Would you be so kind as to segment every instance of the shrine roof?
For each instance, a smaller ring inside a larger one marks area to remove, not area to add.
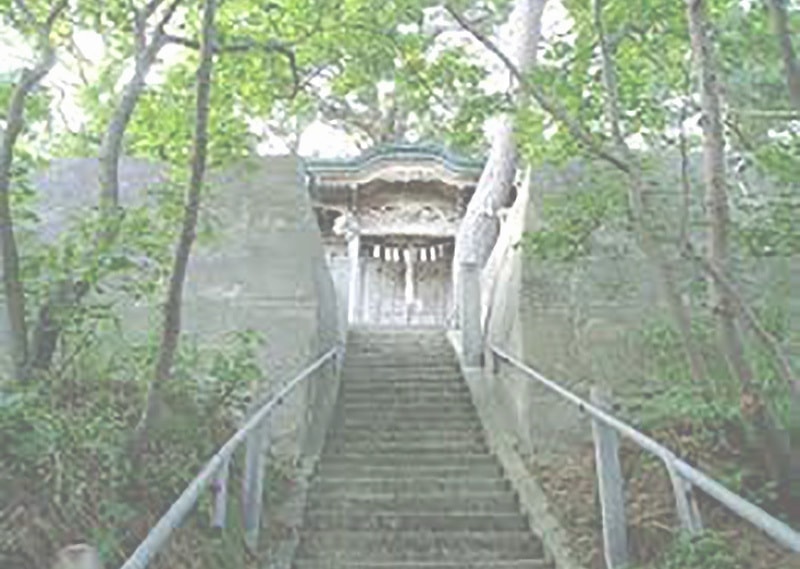
[[[455,153],[441,146],[433,144],[393,144],[373,148],[359,156],[347,159],[309,159],[305,161],[305,171],[311,178],[311,190],[357,187],[376,180],[391,182],[440,181],[447,185],[459,187],[472,187],[476,184],[485,162]]]

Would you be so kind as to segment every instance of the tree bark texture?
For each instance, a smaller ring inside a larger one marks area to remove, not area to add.
[[[707,33],[706,5],[704,0],[687,0],[689,27],[693,55],[700,88],[703,137],[703,174],[706,191],[709,233],[708,238],[708,256],[710,264],[724,273],[729,274],[729,243],[728,234],[730,222],[727,188],[723,126],[718,83],[714,60],[713,48]],[[734,304],[727,291],[716,279],[710,279],[712,294],[712,304],[717,322],[719,341],[733,375],[738,378],[744,388],[749,388],[753,378],[753,372],[744,356],[742,340],[736,321]]]
[[[782,499],[796,503],[797,497],[795,487],[800,476],[800,449],[795,441],[790,441],[769,406],[765,403],[754,382],[754,373],[744,354],[744,347],[737,321],[737,307],[733,286],[726,286],[726,279],[714,278],[714,273],[724,276],[730,275],[728,230],[730,225],[725,162],[725,152],[719,90],[714,60],[713,46],[707,33],[706,5],[704,0],[687,0],[689,29],[696,70],[700,84],[703,136],[704,176],[709,228],[708,268],[714,269],[709,279],[713,295],[712,303],[717,321],[719,340],[732,374],[741,384],[741,412],[750,422],[755,430],[751,446],[763,452],[772,477],[778,481]],[[797,402],[797,392],[793,383],[792,403]]]
[[[98,155],[100,165],[99,172],[100,201],[101,211],[108,215],[113,214],[119,206],[119,176],[118,171],[123,137],[137,104],[146,86],[146,78],[161,49],[166,43],[165,28],[182,0],[173,0],[167,7],[151,36],[149,43],[144,40],[137,41],[137,51],[135,55],[135,68],[134,75],[126,85],[104,133]],[[146,19],[145,15],[137,15],[137,37],[145,37]]]
[[[14,223],[10,205],[11,171],[14,158],[14,148],[24,127],[24,113],[27,98],[52,69],[56,61],[56,54],[49,38],[53,24],[67,6],[67,0],[60,0],[51,10],[45,23],[40,27],[39,32],[42,53],[40,59],[33,68],[23,70],[21,77],[13,90],[6,116],[6,127],[0,140],[0,249],[2,253],[3,284],[12,342],[11,349],[15,375],[19,379],[24,379],[28,374],[28,334],[26,316],[26,306],[24,290],[20,275],[19,254],[14,229]]]
[[[500,123],[494,136],[486,165],[460,225],[455,244],[455,268],[462,262],[475,262],[482,267],[488,258],[499,233],[499,222],[496,211],[506,205],[512,194],[512,188],[516,173],[517,157],[512,116],[506,115],[500,118]],[[515,40],[515,45],[509,46],[514,55],[514,65],[519,74],[523,75],[533,67],[541,35],[541,22],[546,0],[516,0],[508,22],[512,29],[509,35]]]
[[[767,5],[774,30],[778,40],[784,65],[785,74],[790,97],[792,104],[795,108],[800,109],[800,68],[792,42],[787,7],[787,0],[766,0]]]
[[[170,380],[181,331],[181,314],[183,291],[192,246],[194,242],[207,161],[208,129],[215,32],[214,24],[217,0],[204,0],[201,39],[200,61],[197,72],[196,108],[190,179],[183,219],[182,228],[176,251],[166,299],[163,309],[163,321],[161,339],[154,376],[149,386],[145,407],[134,438],[136,453],[141,456],[159,403],[161,387]]]

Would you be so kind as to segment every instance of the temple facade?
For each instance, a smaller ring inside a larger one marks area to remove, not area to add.
[[[376,149],[351,160],[311,160],[306,162],[307,185],[322,234],[327,257],[341,303],[347,306],[347,320],[351,325],[420,326],[442,327],[452,323],[454,314],[452,266],[455,238],[467,204],[475,189],[483,164],[433,146],[395,145]]]

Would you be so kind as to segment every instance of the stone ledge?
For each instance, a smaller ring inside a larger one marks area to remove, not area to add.
[[[460,335],[458,331],[448,331],[447,336],[456,353],[475,406],[486,433],[489,447],[499,461],[505,474],[519,497],[520,507],[528,519],[532,530],[542,541],[548,555],[552,557],[557,569],[586,569],[575,560],[569,545],[568,536],[558,520],[552,513],[545,493],[526,467],[514,444],[514,437],[499,426],[498,409],[493,408],[487,389],[487,378],[484,373],[485,368],[470,367],[463,364]]]

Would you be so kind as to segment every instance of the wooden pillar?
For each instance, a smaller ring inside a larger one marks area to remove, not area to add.
[[[619,456],[619,439],[616,431],[594,419],[592,423],[596,462],[596,472],[600,499],[605,562],[608,569],[621,569],[628,566],[629,562],[623,481]],[[610,394],[594,386],[590,394],[592,403],[603,410],[610,410]]]
[[[416,249],[413,247],[409,247],[404,251],[405,273],[405,288],[404,293],[406,318],[406,322],[410,323],[412,317],[416,294],[415,289],[415,273]]]
[[[358,309],[360,302],[359,293],[360,285],[360,261],[359,257],[360,249],[360,236],[357,231],[353,231],[348,236],[349,283],[348,292],[348,322],[352,324],[356,322],[358,313]]]

